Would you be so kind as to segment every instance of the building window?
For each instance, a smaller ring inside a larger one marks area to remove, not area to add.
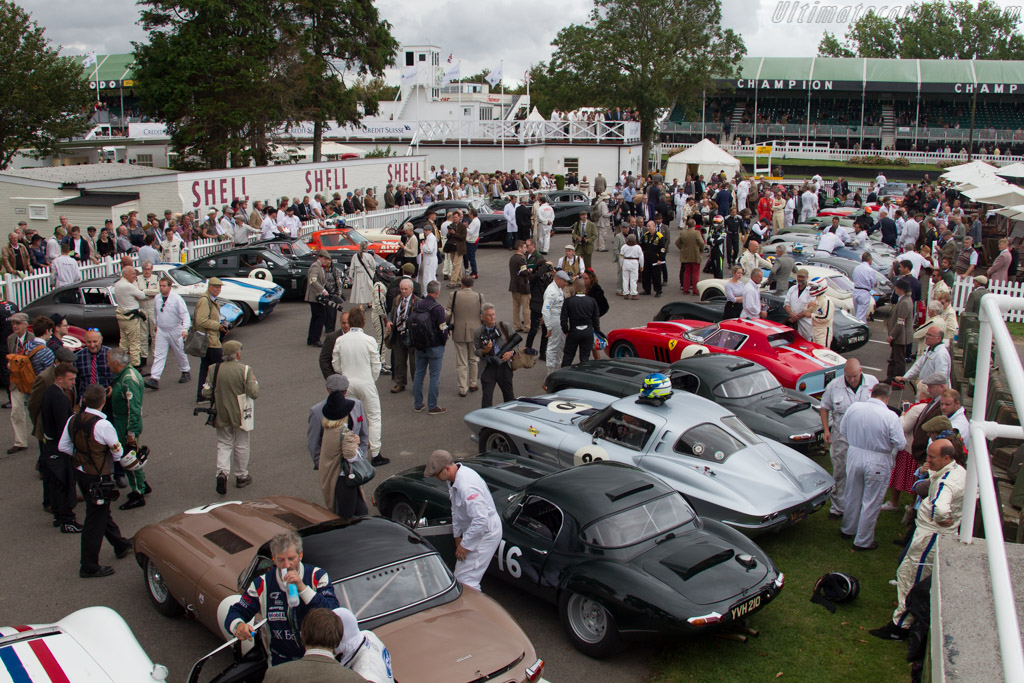
[[[138,154],[136,157],[136,161],[137,165],[142,166],[153,167],[153,154]]]
[[[464,107],[463,110],[463,117],[471,117],[472,113],[472,108],[470,107]]]
[[[567,173],[578,174],[579,170],[579,158],[565,158],[564,161],[565,172]]]
[[[421,52],[418,56],[418,60],[421,62],[425,62],[426,60],[426,54]]]
[[[414,56],[414,52],[407,51],[405,54],[405,58],[406,66],[415,66]]]
[[[479,107],[479,120],[486,121],[493,120],[492,107]]]
[[[439,93],[440,93],[439,89],[435,88],[433,89],[432,90],[432,96],[435,100],[439,98]]]

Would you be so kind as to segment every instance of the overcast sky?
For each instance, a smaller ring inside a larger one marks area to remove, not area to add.
[[[404,0],[376,0],[382,17],[391,22],[396,39],[404,45],[431,44],[441,47],[443,62],[450,53],[461,63],[463,76],[496,67],[503,58],[505,82],[520,81],[528,66],[551,57],[550,42],[562,26],[585,21],[592,6],[592,0],[519,0],[503,5],[499,13],[495,3],[463,0],[415,3]],[[745,41],[748,56],[813,56],[824,30],[844,35],[851,16],[872,6],[890,13],[910,4],[899,0],[885,2],[813,0],[798,3],[781,0],[722,0],[724,25],[738,32]],[[14,0],[32,14],[53,44],[62,45],[66,54],[81,54],[94,51],[100,54],[131,52],[131,41],[145,41],[145,32],[137,25],[138,9],[134,0],[104,0],[95,3],[78,0]],[[837,15],[825,24],[811,11],[821,6],[835,7]],[[1024,0],[995,0],[998,5],[1009,8],[1019,16]],[[391,73],[391,82],[396,83],[398,78]],[[799,10],[806,7],[802,19]]]

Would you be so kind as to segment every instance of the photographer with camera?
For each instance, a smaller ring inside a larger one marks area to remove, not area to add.
[[[336,314],[335,306],[339,305],[344,301],[339,295],[341,291],[341,283],[329,252],[325,250],[320,250],[315,261],[310,267],[307,274],[307,286],[304,300],[309,303],[311,315],[307,336],[307,346],[323,347],[321,336],[326,326],[329,332],[333,331]]]
[[[207,409],[195,408],[193,413],[206,412],[209,416],[206,423],[217,428],[217,465],[216,490],[218,494],[226,494],[229,471],[233,462],[236,488],[243,488],[253,483],[248,471],[250,451],[250,431],[254,425],[254,413],[245,414],[241,405],[259,397],[259,386],[249,366],[240,363],[242,343],[232,339],[223,345],[223,361],[211,367],[202,387],[203,396],[211,401],[211,407]]]
[[[123,451],[114,427],[101,411],[107,399],[107,389],[94,383],[85,388],[83,399],[84,410],[71,418],[65,426],[59,442],[59,450],[70,456],[75,467],[75,475],[86,505],[86,511],[81,542],[80,578],[106,577],[114,573],[113,567],[99,565],[99,551],[104,537],[113,546],[117,560],[125,557],[133,550],[133,542],[123,537],[110,512],[110,503],[116,500],[119,494],[113,479],[114,463],[120,461]]]
[[[474,344],[476,355],[481,358],[480,371],[482,395],[481,408],[492,406],[494,389],[496,384],[501,388],[503,402],[514,400],[512,359],[516,352],[510,341],[514,342],[513,335],[521,339],[505,322],[497,322],[495,307],[489,303],[482,303],[480,316],[481,324],[474,333]]]

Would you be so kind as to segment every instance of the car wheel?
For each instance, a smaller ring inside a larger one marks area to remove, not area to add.
[[[517,455],[519,451],[511,437],[506,434],[501,432],[489,430],[482,435],[481,444],[481,453],[494,452],[505,454]]]
[[[593,598],[565,590],[560,599],[560,613],[563,626],[574,647],[586,655],[597,659],[609,657],[620,649],[621,642],[614,618],[602,604]]]
[[[242,315],[238,325],[244,325],[249,323],[256,318],[251,308],[245,303],[238,301],[233,301],[233,303],[241,309]]]
[[[406,498],[401,498],[392,505],[390,510],[389,517],[392,520],[410,528],[415,528],[417,521],[417,517],[411,503]]]
[[[143,557],[142,566],[147,592],[157,611],[168,617],[176,617],[181,615],[184,611],[182,607],[174,598],[165,584],[158,568],[148,557]]]
[[[724,298],[724,293],[720,290],[713,288],[707,288],[701,295],[701,301],[707,301],[718,298]]]
[[[636,349],[632,343],[620,340],[615,342],[611,347],[610,352],[610,356],[614,358],[636,358],[638,355]]]

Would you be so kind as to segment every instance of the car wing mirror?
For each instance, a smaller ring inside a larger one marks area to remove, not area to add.
[[[603,427],[599,427],[594,430],[592,437],[592,444],[596,444],[598,439],[601,438],[601,439],[606,438],[606,431]]]

